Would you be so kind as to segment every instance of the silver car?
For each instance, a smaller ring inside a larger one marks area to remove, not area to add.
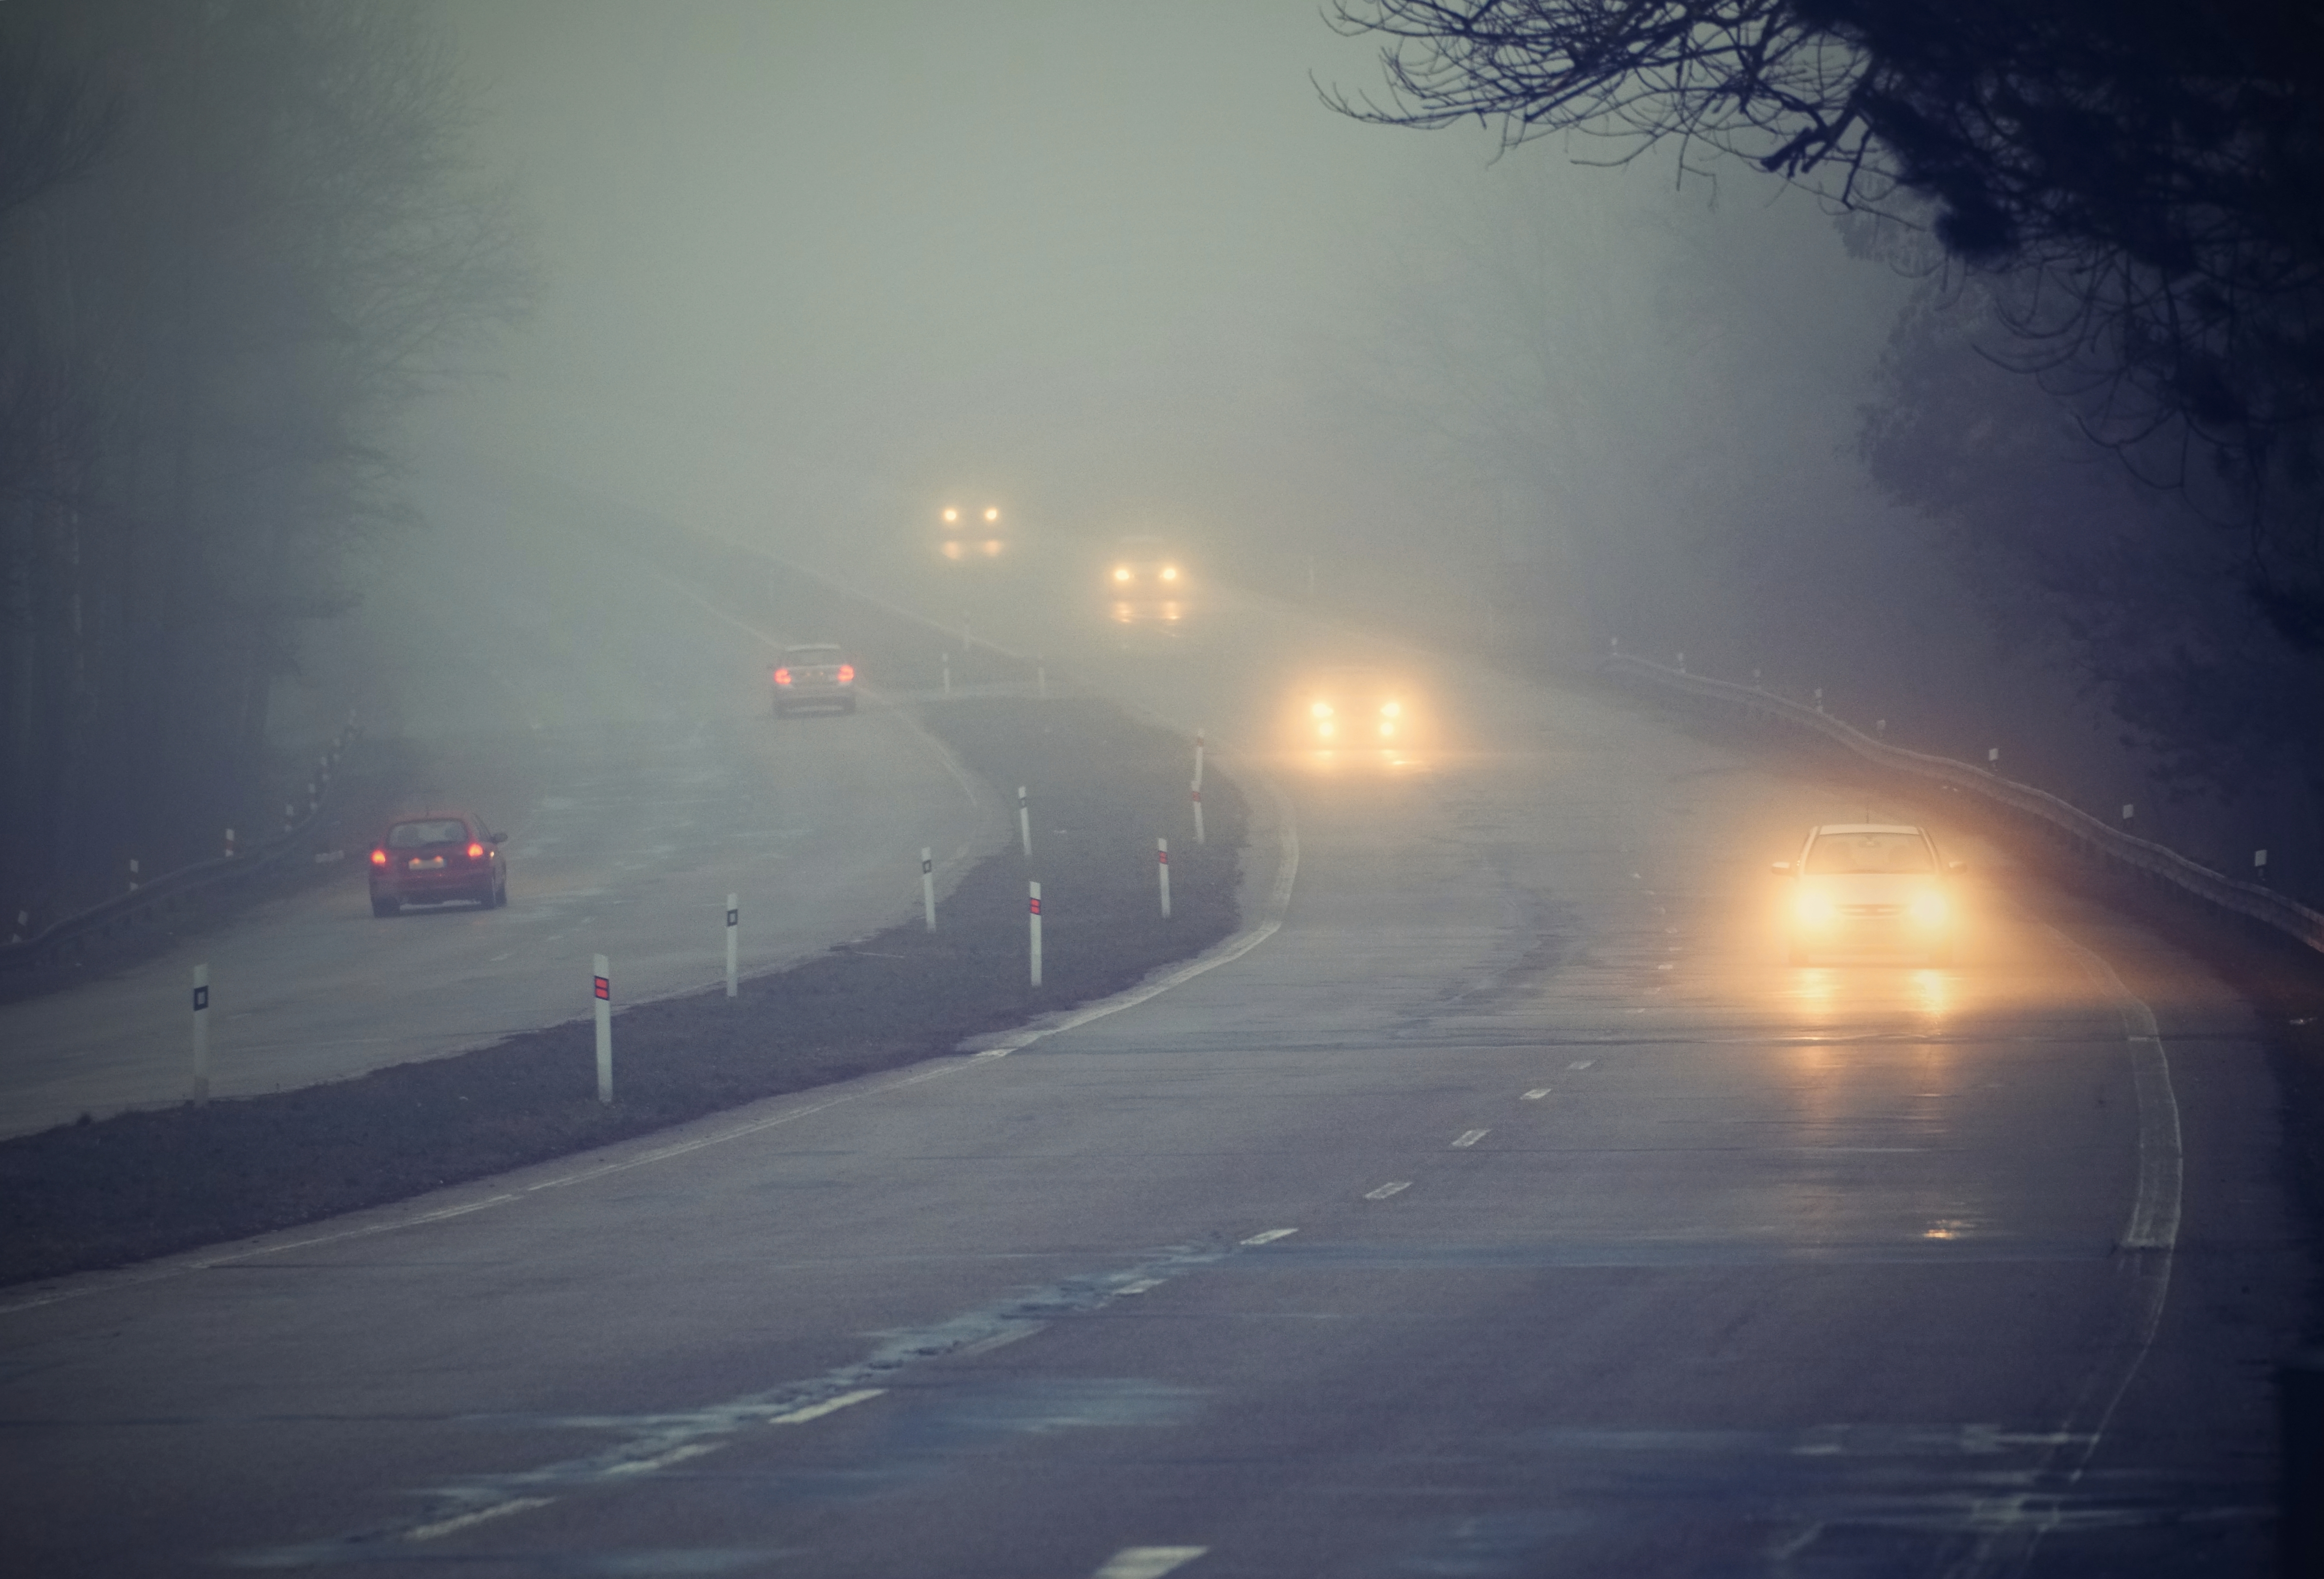
[[[812,644],[788,647],[770,675],[773,713],[779,718],[806,709],[830,708],[851,714],[855,709],[855,667],[835,644]]]
[[[1938,965],[1951,963],[1957,932],[1956,907],[1948,879],[1964,869],[1963,862],[1943,860],[1925,830],[1916,825],[1864,823],[1824,824],[1811,830],[1796,858],[1772,866],[1789,889],[1784,913],[1791,963],[1804,964],[1830,956],[1907,956]]]

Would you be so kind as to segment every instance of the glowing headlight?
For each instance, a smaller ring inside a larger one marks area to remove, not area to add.
[[[997,522],[1000,518],[1000,512],[997,507],[988,507],[983,513],[983,518],[986,522],[991,523]]]
[[[942,512],[942,519],[948,524],[956,523],[959,519],[959,510],[955,508],[946,508]]]
[[[1125,583],[1131,579],[1132,571],[1127,566],[1117,566],[1112,573],[1113,579],[1119,583]]]
[[[1176,565],[1163,567],[1160,574],[1163,580],[1175,582],[1178,577],[1178,571]]]
[[[1401,718],[1402,709],[1399,702],[1390,701],[1384,703],[1379,710],[1383,717],[1391,719]]]
[[[1838,914],[1836,904],[1826,895],[1810,892],[1800,895],[1795,903],[1795,914],[1801,922],[1810,924],[1826,924],[1834,920]]]
[[[1319,720],[1328,719],[1333,716],[1334,711],[1331,703],[1326,701],[1319,700],[1311,704],[1310,711],[1312,716]]]
[[[1924,892],[1914,896],[1909,905],[1909,913],[1914,921],[1924,925],[1936,925],[1943,923],[1947,916],[1947,907],[1943,895],[1933,892]]]

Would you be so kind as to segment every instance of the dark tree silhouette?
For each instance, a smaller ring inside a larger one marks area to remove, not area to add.
[[[1561,133],[1599,141],[1613,162],[1674,141],[1683,170],[1704,170],[1703,153],[1733,156],[1815,190],[1837,206],[1924,225],[1958,264],[2012,279],[1997,296],[2016,366],[2042,373],[2097,440],[2116,446],[2144,481],[2181,490],[2245,533],[2240,574],[2277,629],[2303,646],[2324,646],[2324,8],[2298,0],[1334,0],[1342,32],[1382,38],[1388,101],[1327,94],[1343,113],[1383,124],[1435,127],[1472,116],[1498,127],[1506,145]]]

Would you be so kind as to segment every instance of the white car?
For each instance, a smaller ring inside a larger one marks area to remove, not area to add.
[[[1907,956],[1938,965],[1951,963],[1959,922],[1949,878],[1965,869],[1963,862],[1943,860],[1926,830],[1915,825],[1864,822],[1820,825],[1811,830],[1796,858],[1773,864],[1774,873],[1788,880],[1784,916],[1791,963],[1808,964],[1823,956]]]

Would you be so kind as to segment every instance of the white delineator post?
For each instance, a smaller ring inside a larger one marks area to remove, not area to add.
[[[1167,839],[1157,837],[1157,841],[1160,914],[1166,920],[1171,918],[1170,869]]]
[[[224,841],[224,856],[227,858],[233,858],[236,852],[236,843],[235,829],[229,827],[225,830]]]
[[[953,688],[951,666],[949,654],[947,650],[942,656],[942,692],[945,696],[951,696]]]
[[[192,1099],[198,1104],[206,1104],[209,1095],[210,1079],[208,1018],[209,1005],[209,967],[205,964],[193,967],[191,993],[193,1077],[192,1083]]]
[[[1037,665],[1037,693],[1039,699],[1047,700],[1046,665]]]
[[[1205,753],[1205,732],[1198,729],[1194,738],[1194,762],[1193,782],[1195,788],[1199,789],[1204,779]]]
[[[920,870],[926,929],[933,932],[936,926],[936,901],[934,893],[932,852],[928,847],[923,847],[920,855]]]
[[[595,1033],[598,1101],[609,1105],[613,1099],[613,1050],[610,1020],[610,978],[607,957],[600,954],[593,956]]]
[[[731,999],[737,996],[739,911],[738,895],[730,893],[726,899],[725,920],[725,996]]]
[[[1043,949],[1040,884],[1037,881],[1028,883],[1029,978],[1031,987],[1038,987],[1042,985],[1043,967]]]
[[[1025,858],[1029,861],[1031,854],[1031,847],[1029,827],[1029,812],[1027,786],[1019,785],[1018,791],[1018,809],[1020,826],[1020,840]]]
[[[1201,786],[1198,780],[1189,787],[1195,835],[1198,844],[1206,844]]]

